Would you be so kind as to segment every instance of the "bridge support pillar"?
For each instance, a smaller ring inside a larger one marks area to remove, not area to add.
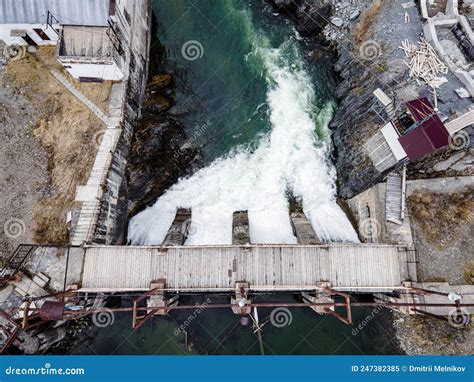
[[[248,211],[238,211],[233,213],[233,220],[232,245],[244,245],[250,243],[249,224]]]
[[[331,284],[328,282],[322,282],[318,283],[318,289],[313,297],[306,293],[302,293],[304,301],[310,304],[325,304],[323,305],[309,305],[309,307],[319,314],[327,314],[332,316],[347,324],[352,324],[352,320],[350,296],[348,294],[337,291],[331,288]],[[335,311],[333,295],[336,295],[344,298],[345,301],[346,315],[344,316]]]
[[[133,310],[132,327],[136,329],[140,328],[147,320],[153,316],[160,315],[167,315],[171,309],[169,308],[176,306],[178,303],[178,296],[174,296],[169,299],[166,295],[166,279],[158,279],[158,280],[151,282],[149,291],[144,294],[133,301]],[[146,309],[140,309],[144,301],[146,299]],[[139,311],[147,310],[145,315],[139,315]]]
[[[415,287],[411,281],[407,281],[402,283],[405,288],[409,288],[404,291],[402,291],[398,297],[390,296],[380,293],[374,295],[376,301],[383,305],[385,303],[397,303],[414,304],[418,304],[423,303],[423,295],[414,293],[415,289],[411,289]],[[390,307],[390,309],[397,311],[403,314],[410,315],[417,314],[415,306],[399,306],[397,307]]]
[[[294,234],[297,238],[298,244],[307,245],[313,245],[321,243],[314,230],[310,222],[304,213],[292,213],[290,216],[292,226]]]
[[[238,314],[242,316],[248,316],[251,312],[251,306],[250,308],[251,301],[248,297],[248,292],[250,288],[250,284],[247,282],[237,282],[235,289],[235,297],[231,298],[232,310],[235,314]]]

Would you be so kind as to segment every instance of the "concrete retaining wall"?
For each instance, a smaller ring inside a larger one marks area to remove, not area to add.
[[[125,92],[126,98],[123,107],[121,126],[122,131],[116,147],[104,187],[104,193],[101,201],[100,210],[92,242],[103,244],[121,244],[123,240],[123,235],[127,219],[127,190],[126,167],[135,125],[141,115],[141,108],[145,95],[148,70],[148,64],[151,34],[151,13],[150,3],[146,0],[141,7],[135,7],[135,21],[131,24],[137,27],[130,30],[132,43],[131,50],[130,70]],[[142,28],[146,24],[149,28]]]

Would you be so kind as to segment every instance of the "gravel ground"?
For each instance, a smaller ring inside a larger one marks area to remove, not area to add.
[[[16,89],[7,83],[2,69],[0,69],[0,133],[2,138],[0,142],[0,257],[3,258],[8,255],[21,243],[33,242],[34,232],[34,225],[32,213],[33,207],[36,203],[47,191],[49,180],[47,170],[47,153],[33,134],[33,127],[36,119],[35,115],[41,107],[41,103],[31,103],[25,96],[27,89],[23,90]]]
[[[472,267],[474,259],[473,231],[474,227],[472,223],[473,217],[472,210],[466,221],[457,216],[448,224],[448,234],[437,237],[436,242],[433,242],[433,232],[437,232],[436,229],[428,231],[422,227],[422,223],[410,209],[410,202],[408,204],[412,231],[420,262],[418,268],[419,281],[445,281],[451,284],[465,284],[470,281],[466,279],[465,272]],[[467,194],[474,185],[474,177],[469,176],[457,178],[444,178],[408,181],[407,194],[412,196],[416,191],[425,194]],[[431,211],[437,211],[436,207]],[[427,237],[431,234],[431,239]]]
[[[445,281],[451,284],[467,284],[464,275],[469,263],[473,261],[474,257],[473,229],[472,218],[470,222],[460,224],[453,228],[451,237],[446,245],[442,247],[436,246],[428,242],[417,222],[415,218],[411,219],[415,245],[418,251],[420,262],[418,268],[418,273],[419,281]]]
[[[405,316],[395,312],[394,317],[395,317],[394,324],[397,337],[404,352],[413,355],[465,355],[474,353],[474,329],[470,327],[463,329],[455,329],[446,322],[433,318],[417,316]]]

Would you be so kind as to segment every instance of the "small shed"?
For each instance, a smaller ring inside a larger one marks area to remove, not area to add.
[[[399,142],[408,156],[409,160],[416,160],[438,149],[448,145],[450,137],[449,133],[445,126],[435,111],[433,107],[427,98],[421,98],[419,99],[407,102],[407,107],[414,118],[416,122],[411,130],[399,138]]]
[[[59,35],[58,30],[64,25],[106,27],[109,14],[109,0],[0,0],[0,39],[4,41],[7,45],[56,45]]]

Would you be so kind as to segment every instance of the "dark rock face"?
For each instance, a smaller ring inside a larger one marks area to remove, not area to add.
[[[333,12],[332,4],[325,3],[321,0],[267,0],[271,5],[279,11],[283,11],[295,24],[297,30],[303,37],[316,37],[324,28],[327,24]]]
[[[360,59],[350,43],[343,43],[338,46],[339,56],[334,68],[339,77],[339,81],[335,93],[339,103],[337,110],[329,126],[333,130],[332,135],[335,151],[335,161],[338,177],[338,193],[341,198],[346,199],[354,196],[379,182],[385,174],[378,173],[365,150],[365,144],[380,128],[382,121],[371,108],[375,101],[372,92],[379,87],[391,95],[389,88],[397,83],[399,79],[396,74],[392,73],[388,76],[381,72],[377,62],[373,61],[369,62]]]
[[[128,215],[129,219],[148,206],[153,204],[167,189],[177,182],[179,178],[192,175],[202,166],[202,158],[200,149],[195,146],[187,136],[185,127],[180,121],[180,114],[187,111],[178,108],[174,103],[174,87],[173,68],[168,65],[166,57],[166,49],[155,36],[157,24],[153,19],[151,35],[153,39],[150,51],[149,81],[146,88],[147,92],[144,104],[142,118],[135,128],[130,150],[130,154],[127,165],[128,201]]]
[[[189,144],[184,128],[179,122],[166,115],[148,113],[143,118],[136,130],[128,165],[129,203],[129,213],[131,217],[149,205],[153,204],[161,194],[181,177],[190,175],[197,170],[201,159],[200,151]]]
[[[199,150],[191,144],[186,135],[184,127],[181,123],[167,112],[173,106],[173,101],[170,96],[173,92],[172,87],[172,77],[168,74],[160,74],[153,76],[147,87],[148,94],[144,104],[144,114],[134,133],[129,159],[127,165],[129,200],[128,210],[131,217],[149,205],[153,204],[161,194],[181,177],[190,175],[195,172],[200,164],[202,158]]]

